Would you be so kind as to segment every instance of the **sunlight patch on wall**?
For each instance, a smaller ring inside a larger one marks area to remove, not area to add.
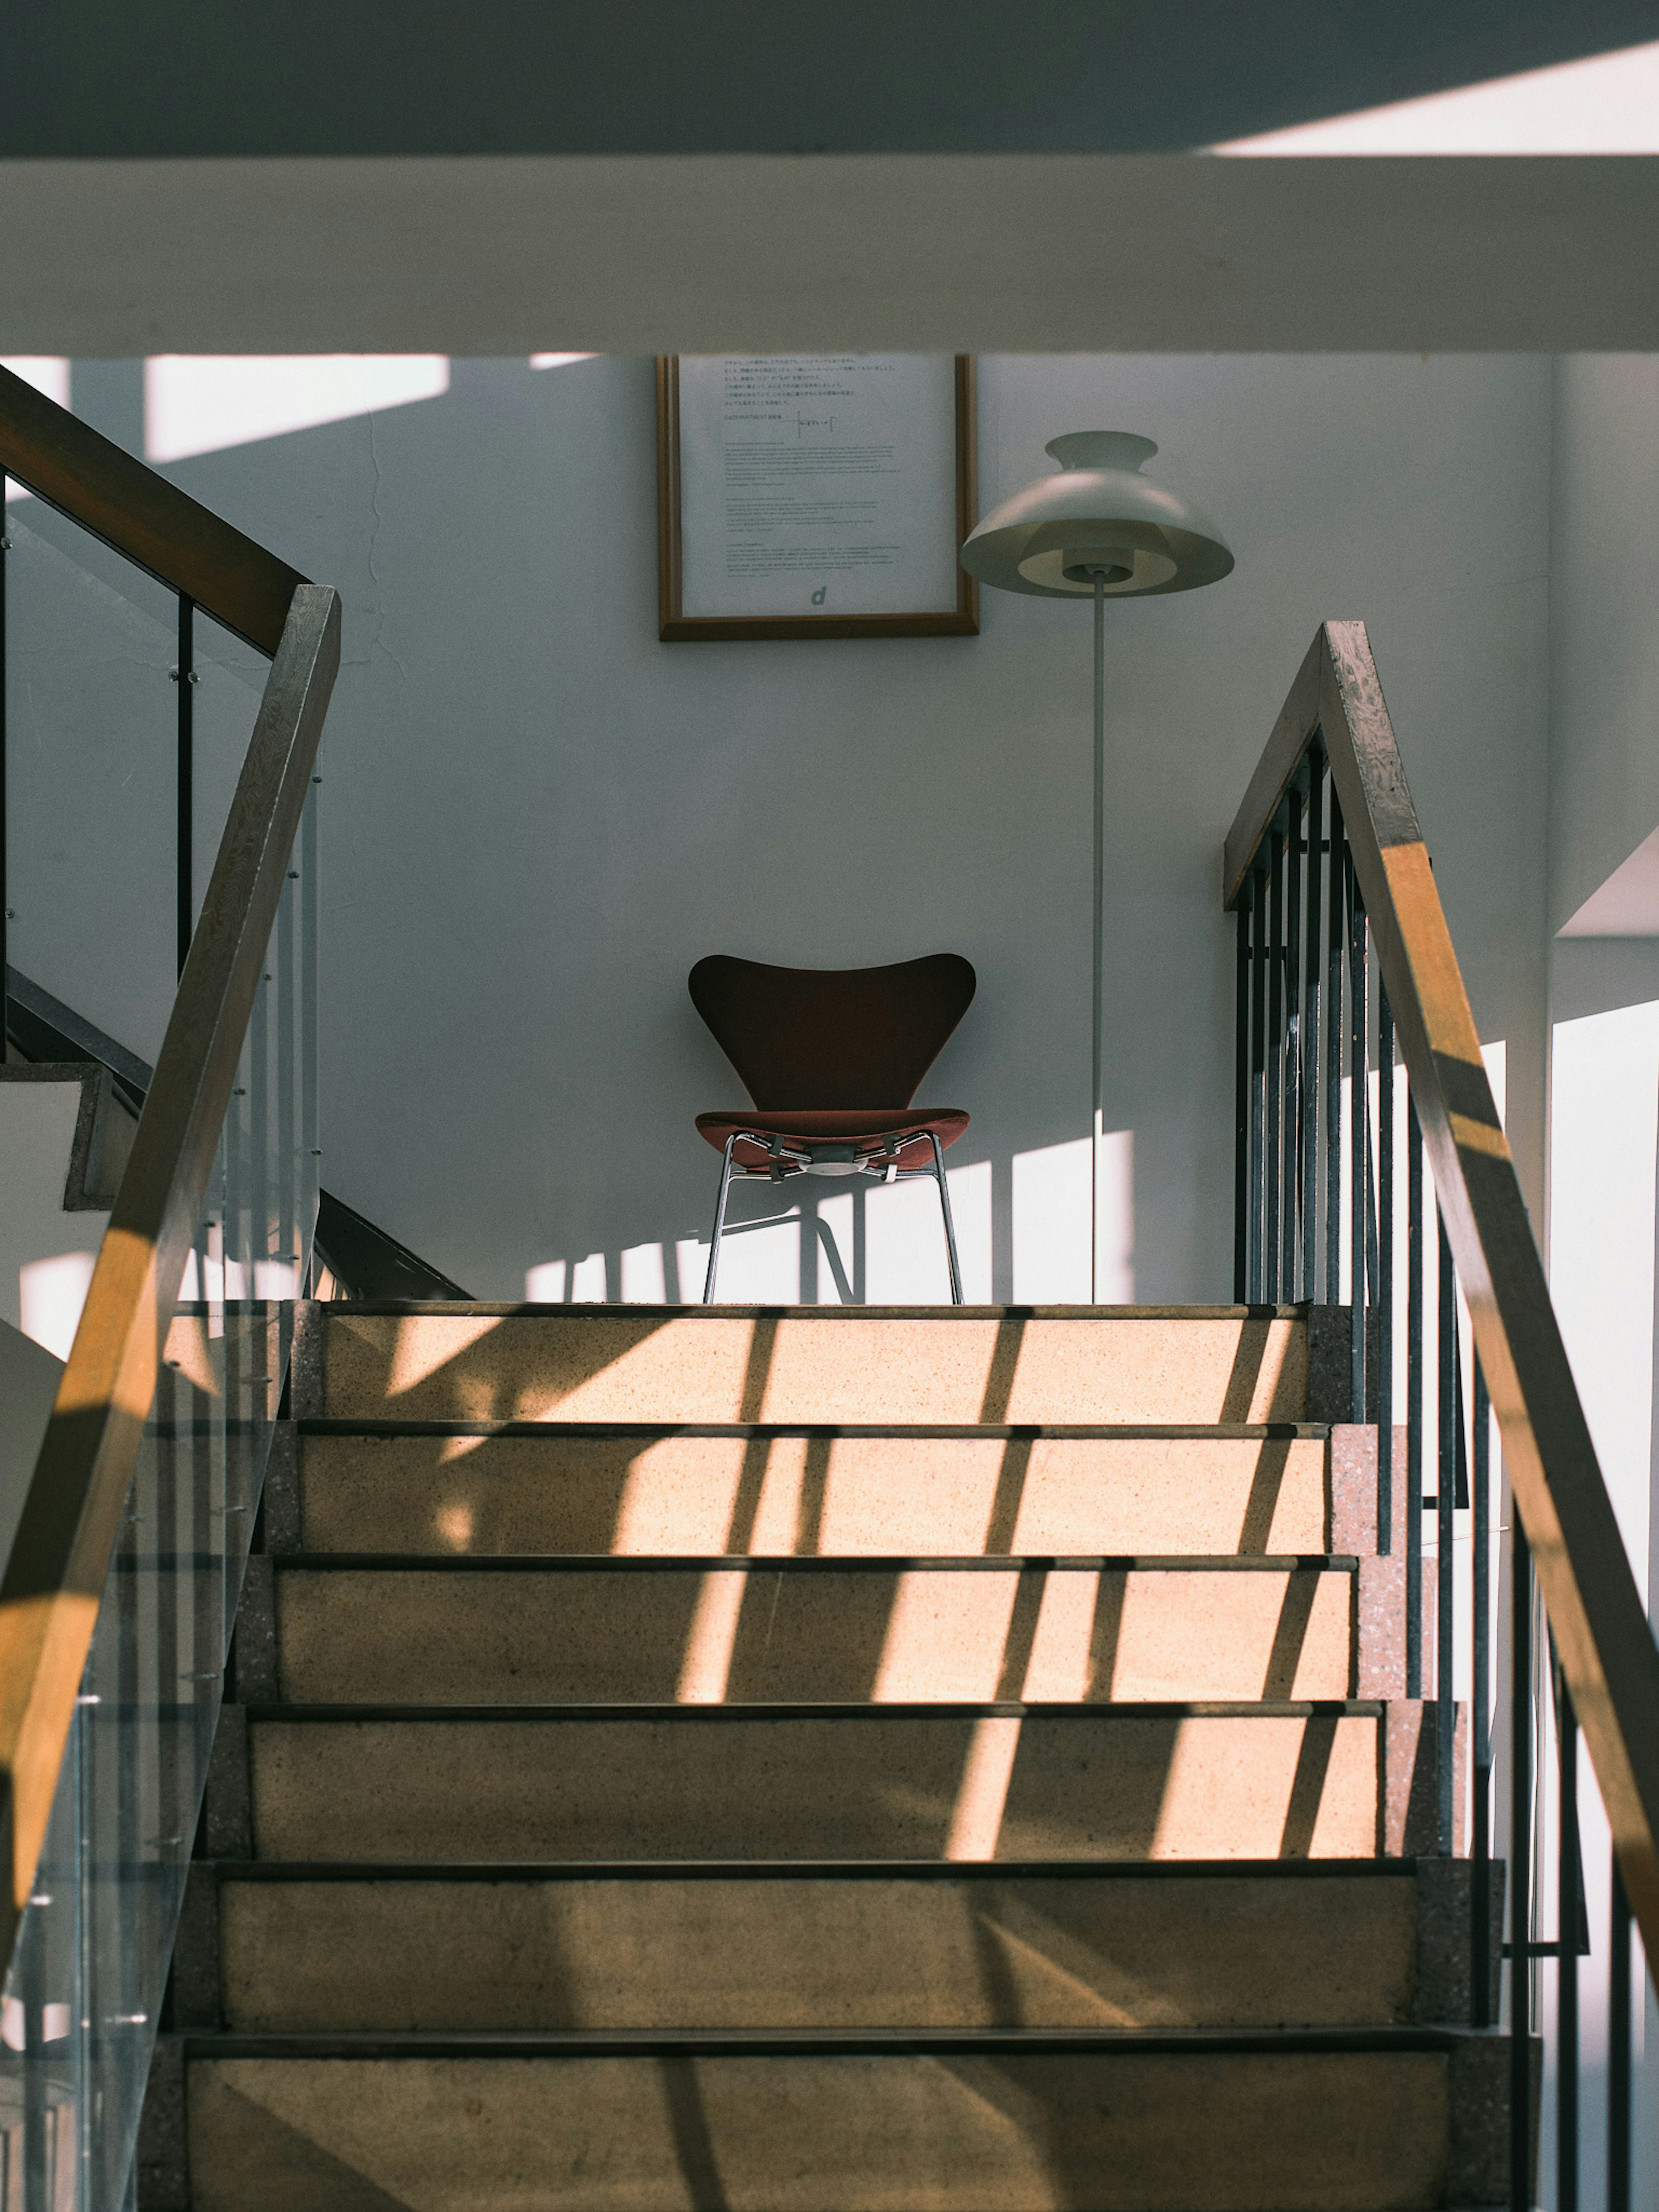
[[[23,356],[0,356],[0,368],[6,368],[62,407],[70,405],[70,366],[68,357]],[[8,478],[5,484],[5,499],[9,502],[29,496],[25,488]]]
[[[527,1302],[534,1304],[605,1303],[609,1296],[606,1255],[598,1251],[573,1264],[562,1260],[540,1263],[526,1271],[524,1292]]]
[[[590,353],[542,353],[529,356],[529,365],[533,369],[545,369],[562,366],[599,356]]]
[[[149,357],[144,369],[145,453],[149,461],[165,462],[284,434],[439,396],[449,388],[449,358],[442,356],[316,356],[276,357],[167,356]]]
[[[19,1291],[21,1333],[50,1351],[61,1360],[67,1360],[95,1266],[95,1253],[78,1250],[27,1263],[19,1269]]]
[[[620,1295],[623,1302],[661,1304],[668,1302],[663,1248],[658,1242],[623,1249],[620,1255]]]
[[[1393,1273],[1392,1369],[1393,1418],[1397,1425],[1406,1421],[1409,1377],[1409,1267],[1407,1264],[1409,1220],[1409,1096],[1406,1068],[1398,1064],[1394,1070],[1393,1122],[1394,1270]],[[1425,1153],[1424,1310],[1431,1331],[1438,1311],[1439,1280],[1437,1200],[1432,1169]],[[1340,1301],[1352,1296],[1352,1151],[1344,1145],[1338,1175]],[[1501,1039],[1480,1048],[1500,1125],[1504,1121],[1506,1108],[1506,1042]],[[1424,1361],[1421,1376],[1425,1437],[1438,1432],[1438,1374],[1437,1359],[1431,1357]],[[1369,1079],[1368,1109],[1373,1176],[1380,1162],[1382,1072],[1374,1070]],[[1470,1392],[1474,1352],[1467,1309],[1459,1302],[1465,1394]],[[1351,1086],[1345,1079],[1341,1086],[1341,1110],[1346,1127]]]
[[[1090,1146],[1085,1138],[1014,1156],[1012,1164],[1012,1297],[1015,1304],[1084,1304],[1089,1301]],[[1135,1293],[1134,1266],[1133,1132],[1105,1132],[1101,1139],[1098,1297],[1101,1304],[1133,1304]]]
[[[1218,145],[1209,150],[1231,155],[1637,155],[1659,152],[1659,41]]]
[[[720,1269],[715,1294],[717,1304],[795,1304],[800,1299],[801,1224],[799,1209],[793,1207],[787,1215],[767,1214],[748,1223],[727,1218],[722,1238]],[[681,1239],[675,1246],[680,1301],[691,1304],[702,1301],[709,1251],[708,1243],[696,1238]]]
[[[993,1300],[993,1167],[989,1160],[947,1170],[946,1179],[952,1214],[965,1304],[990,1304]]]
[[[1550,1268],[1551,1292],[1588,1422],[1638,1581],[1645,1581],[1650,1480],[1656,1244],[1656,1158],[1659,1154],[1659,1002],[1626,1007],[1555,1024],[1553,1031]]]

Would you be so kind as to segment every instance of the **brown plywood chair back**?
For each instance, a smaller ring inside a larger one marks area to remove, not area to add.
[[[850,970],[797,969],[776,967],[726,955],[711,955],[696,963],[687,981],[692,1001],[745,1085],[757,1108],[765,1110],[891,1109],[909,1106],[919,1085],[974,998],[977,978],[970,963],[957,954],[941,953],[887,966]]]

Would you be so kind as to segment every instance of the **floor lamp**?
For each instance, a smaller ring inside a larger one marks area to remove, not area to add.
[[[1183,592],[1220,580],[1235,565],[1231,553],[1208,518],[1171,490],[1140,475],[1140,465],[1158,451],[1154,441],[1129,433],[1086,432],[1056,437],[1045,447],[1060,467],[999,506],[979,524],[961,550],[962,566],[981,582],[1003,589],[1039,596],[1092,598],[1094,606],[1092,1092],[1091,1153],[1090,1300],[1098,1304],[1100,1173],[1103,1089],[1104,842],[1104,647],[1106,599]]]

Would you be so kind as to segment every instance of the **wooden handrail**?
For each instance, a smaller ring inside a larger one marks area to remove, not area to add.
[[[1323,741],[1455,1261],[1551,1626],[1608,1815],[1623,1879],[1651,1965],[1659,1967],[1659,1657],[1582,1410],[1518,1181],[1481,1059],[1479,1038],[1362,623],[1334,621],[1322,626],[1298,674],[1224,846],[1224,902],[1231,909],[1243,896],[1261,846],[1316,737]]]
[[[270,657],[277,651],[300,574],[162,477],[11,373],[0,368],[0,470],[174,590],[185,593],[210,616]]]
[[[0,1780],[9,1830],[10,1879],[0,1911],[10,1917],[0,1945],[8,1956],[39,1856],[120,1519],[158,1378],[162,1342],[195,1234],[306,796],[340,652],[340,605],[334,591],[301,581],[295,587],[130,1160],[111,1215],[0,1589]]]

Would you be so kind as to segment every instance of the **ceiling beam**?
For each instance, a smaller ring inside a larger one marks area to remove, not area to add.
[[[1182,155],[621,157],[0,163],[0,353],[81,356],[198,353],[832,350],[1029,351],[1659,350],[1659,157],[1248,160]]]

